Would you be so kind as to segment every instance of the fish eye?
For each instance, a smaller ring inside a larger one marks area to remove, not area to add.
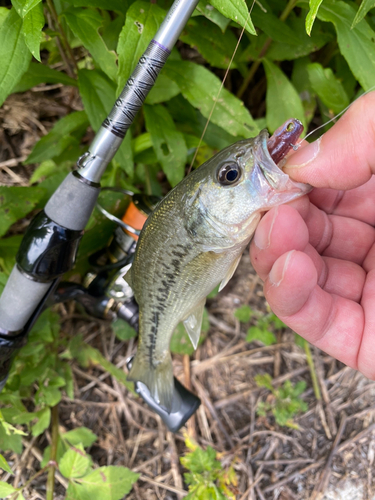
[[[225,185],[229,185],[233,184],[238,181],[241,175],[241,169],[237,163],[233,162],[234,163],[227,163],[221,166],[218,171],[217,178],[220,184]]]

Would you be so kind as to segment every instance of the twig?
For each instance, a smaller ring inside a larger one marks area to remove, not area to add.
[[[319,483],[314,489],[313,494],[312,492],[311,500],[316,500],[321,497],[326,488],[328,484],[331,473],[331,467],[332,461],[334,457],[338,450],[338,446],[345,428],[347,418],[345,414],[343,414],[333,445],[325,466],[321,474]]]
[[[53,500],[54,495],[55,477],[57,449],[58,443],[59,416],[58,409],[58,404],[51,408],[51,433],[52,437],[51,442],[51,446],[50,463],[48,472],[46,492],[46,500]]]
[[[318,401],[322,400],[321,399],[321,394],[318,382],[317,376],[313,359],[309,343],[304,339],[304,348],[308,365],[309,366],[312,382],[315,396]]]
[[[171,467],[172,474],[174,482],[176,487],[182,489],[183,487],[183,482],[181,474],[179,468],[179,462],[177,449],[173,434],[171,432],[167,432],[167,440],[169,444],[170,449]]]
[[[141,475],[139,479],[140,480],[148,483],[153,485],[167,490],[177,494],[183,497],[187,496],[187,492],[179,488],[164,484],[155,480],[148,478],[147,476]]]
[[[190,356],[186,354],[183,357],[184,380],[186,388],[191,391],[192,388],[191,383]],[[192,415],[188,421],[187,424],[187,431],[189,435],[190,436],[194,439],[196,439],[197,432],[196,431],[196,419],[195,415]]]
[[[295,478],[306,473],[307,472],[322,465],[324,461],[321,459],[315,463],[308,466],[300,470],[295,472],[283,479],[269,486],[263,490],[264,494],[272,491],[289,482]]]

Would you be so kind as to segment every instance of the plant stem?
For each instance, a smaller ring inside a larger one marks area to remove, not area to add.
[[[59,421],[58,404],[51,409],[52,418],[51,427],[52,427],[51,432],[52,439],[51,446],[51,451],[49,469],[48,473],[47,482],[46,500],[53,500],[54,492],[55,480],[56,460],[58,441],[58,431]]]
[[[305,339],[304,342],[304,349],[306,354],[307,360],[309,367],[313,385],[314,393],[317,400],[320,401],[321,399],[321,394],[319,385],[316,372],[314,363],[311,352],[310,345]]]
[[[47,0],[47,4],[48,8],[50,11],[55,24],[61,36],[65,50],[69,56],[72,63],[77,73],[78,67],[75,58],[68,41],[64,30],[59,20],[58,15],[52,0]]]
[[[265,56],[272,42],[272,38],[268,37],[259,53],[258,58],[251,66],[249,71],[244,80],[238,92],[237,93],[237,97],[241,99],[244,93],[248,87],[253,78],[261,63],[261,59]],[[289,0],[289,1],[279,18],[283,22],[285,21],[293,9],[298,0]]]

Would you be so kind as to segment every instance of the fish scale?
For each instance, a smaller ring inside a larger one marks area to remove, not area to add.
[[[256,138],[240,141],[220,152],[188,176],[161,201],[146,221],[139,238],[133,264],[126,277],[132,287],[140,309],[139,324],[139,345],[129,376],[130,380],[143,382],[148,388],[152,397],[170,412],[172,404],[173,384],[173,372],[169,345],[172,333],[182,320],[195,348],[198,344],[205,298],[220,282],[222,289],[232,276],[246,246],[249,242],[261,217],[262,213],[274,206],[297,198],[310,190],[309,186],[294,182],[275,165],[267,149],[268,131],[262,131]]]

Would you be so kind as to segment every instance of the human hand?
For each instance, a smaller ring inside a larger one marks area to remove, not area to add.
[[[359,370],[369,378],[375,379],[375,167],[375,91],[357,100],[345,114],[321,139],[302,148],[288,158],[285,170],[294,181],[310,183],[315,188],[310,194],[289,204],[272,209],[263,218],[259,224],[250,247],[250,256],[256,271],[264,281],[265,296],[275,314],[296,332],[321,349],[349,366]]]

